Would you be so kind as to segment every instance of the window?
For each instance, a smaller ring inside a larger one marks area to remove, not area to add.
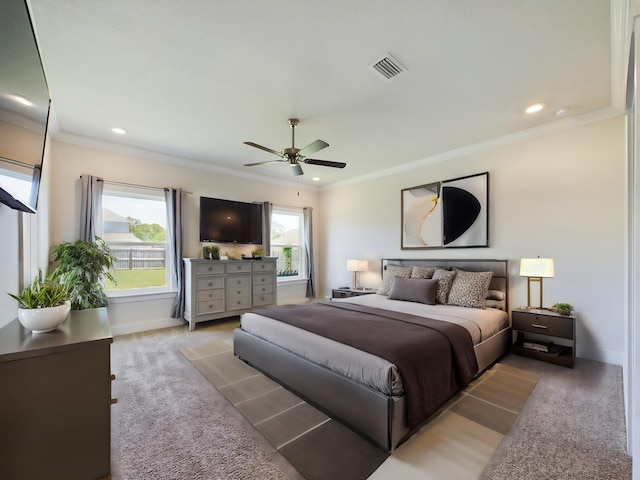
[[[281,281],[306,278],[304,247],[303,213],[301,208],[279,207],[274,206],[272,210],[271,223],[271,255],[277,257],[277,273],[278,281]]]
[[[3,189],[25,205],[29,206],[32,186],[33,166],[25,166],[10,162],[3,162],[0,165],[0,185]]]
[[[105,182],[102,198],[103,227],[101,236],[110,247],[116,258],[115,268],[112,273],[118,284],[107,281],[105,287],[108,293],[147,293],[171,290],[172,283],[170,274],[166,224],[167,220],[166,201],[162,190],[140,187],[112,185]]]

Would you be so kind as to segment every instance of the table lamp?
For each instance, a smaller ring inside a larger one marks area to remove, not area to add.
[[[520,261],[520,276],[528,277],[527,288],[527,308],[543,308],[543,302],[542,279],[547,278],[554,277],[554,263],[553,259],[547,258],[541,258],[522,258]],[[539,283],[540,298],[539,301],[539,307],[531,307],[531,283],[535,282]]]
[[[352,289],[357,290],[359,287],[359,272],[368,270],[368,261],[364,260],[356,260],[350,259],[352,260],[347,260],[347,270],[353,272],[352,285]]]

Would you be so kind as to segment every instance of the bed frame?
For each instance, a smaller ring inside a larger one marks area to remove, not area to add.
[[[294,392],[332,417],[351,427],[379,447],[391,453],[409,432],[405,417],[405,396],[389,396],[309,361],[280,347],[252,335],[239,328],[234,331],[234,353],[239,358]],[[411,266],[416,265],[458,268],[470,271],[494,271],[490,288],[503,291],[507,299],[509,260],[444,260],[384,259],[380,262],[382,271],[389,265]],[[487,368],[509,350],[512,339],[511,328],[509,327],[474,347],[480,372]],[[508,306],[505,299],[504,308],[508,313]]]

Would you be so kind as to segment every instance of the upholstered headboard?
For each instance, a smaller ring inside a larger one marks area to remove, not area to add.
[[[501,300],[498,308],[508,312],[509,260],[485,259],[381,259],[381,274],[384,278],[384,272],[387,265],[410,266],[408,267],[419,266],[439,267],[450,270],[456,268],[463,270],[481,272],[492,271],[493,275],[489,289],[503,292],[505,300]]]

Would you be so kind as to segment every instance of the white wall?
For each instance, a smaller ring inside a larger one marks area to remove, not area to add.
[[[79,209],[81,190],[79,178],[81,174],[95,175],[111,181],[159,187],[180,187],[192,193],[184,197],[185,257],[203,257],[199,238],[199,196],[206,196],[243,201],[269,201],[279,205],[314,208],[314,214],[317,214],[318,192],[314,189],[298,189],[293,182],[283,186],[256,180],[257,176],[250,178],[239,178],[205,170],[179,166],[143,158],[143,154],[133,156],[54,140],[52,147],[53,164],[51,192],[50,225],[52,247],[63,241],[75,241],[79,234]],[[121,298],[110,301],[109,316],[113,334],[120,334],[181,324],[180,320],[170,318],[173,296],[162,295],[144,298]],[[278,286],[278,297],[292,303],[304,301],[305,290],[298,285]],[[251,246],[235,247],[239,253],[250,253]]]
[[[9,297],[6,292],[15,294],[19,294],[19,277],[20,273],[19,256],[20,252],[19,245],[19,227],[18,212],[4,205],[0,204],[0,242],[0,262],[2,275],[0,273],[0,328],[15,319],[17,315],[17,302]]]
[[[549,306],[557,302],[567,302],[575,306],[578,317],[577,338],[577,356],[621,365],[625,353],[624,334],[625,203],[626,165],[624,117],[620,116],[442,162],[323,192],[320,210],[324,227],[321,237],[321,295],[327,295],[331,288],[350,284],[351,276],[346,270],[346,259],[353,258],[369,260],[369,271],[361,275],[361,285],[374,287],[380,284],[380,258],[505,258],[511,260],[510,304],[512,308],[526,304],[526,279],[518,277],[519,259],[523,257],[550,257],[555,259],[556,277],[544,280],[544,305]],[[405,188],[477,173],[489,171],[490,209],[490,247],[468,249],[400,250],[400,190]]]

